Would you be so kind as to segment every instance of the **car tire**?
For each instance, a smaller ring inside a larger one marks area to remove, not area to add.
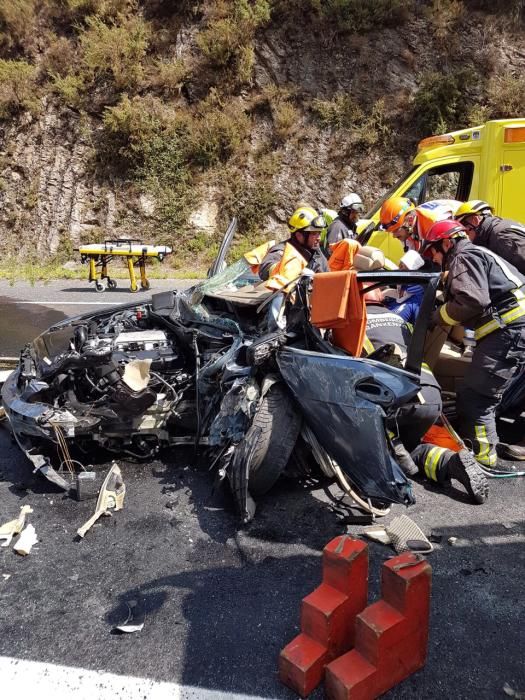
[[[250,428],[246,435],[245,440],[249,441],[251,434],[259,432],[259,438],[250,463],[249,481],[248,485],[250,493],[256,496],[265,494],[276,482],[284,470],[292,452],[300,432],[302,419],[285,387],[280,383],[275,383],[264,396]]]

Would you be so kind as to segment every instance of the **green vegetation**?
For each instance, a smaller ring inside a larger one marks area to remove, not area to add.
[[[211,0],[15,0],[0,2],[0,125],[5,136],[3,167],[7,167],[16,147],[8,140],[18,123],[33,138],[40,138],[42,124],[49,111],[64,125],[71,119],[71,133],[90,154],[85,166],[99,191],[116,193],[114,219],[118,231],[136,231],[155,243],[178,244],[177,269],[195,265],[204,269],[215,253],[221,234],[233,214],[239,218],[239,236],[233,253],[239,254],[261,241],[263,231],[291,205],[285,196],[308,195],[322,180],[324,189],[347,178],[346,164],[351,162],[356,173],[377,161],[376,150],[392,155],[392,135],[396,133],[396,151],[412,152],[415,139],[491,119],[525,113],[525,84],[517,67],[502,69],[498,52],[500,28],[519,30],[525,14],[523,0]],[[2,252],[31,251],[31,236],[39,210],[40,176],[24,172],[15,195],[8,169],[0,180],[0,194],[4,195]],[[217,232],[195,230],[189,218],[209,192],[218,211]],[[72,254],[64,233],[60,257],[43,264],[27,263],[27,276],[60,274],[60,263]],[[391,38],[393,59],[385,72],[375,58]],[[307,74],[318,57],[325,73],[316,83]],[[103,239],[107,232],[93,226],[84,236]],[[341,62],[348,53],[348,76],[329,61]],[[327,175],[326,161],[334,156],[334,170]],[[106,205],[89,204],[96,215]],[[400,69],[407,72],[407,81],[398,80]],[[414,73],[419,70],[418,87],[414,90]],[[420,32],[427,33],[425,50]],[[294,183],[283,182],[285,172]]]
[[[32,65],[22,60],[6,60],[0,59],[0,118],[6,118],[13,115],[17,111],[24,109],[34,112],[38,111],[39,103],[35,93],[36,87],[36,79],[37,69]]]

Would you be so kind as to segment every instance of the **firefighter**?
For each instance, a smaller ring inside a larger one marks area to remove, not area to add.
[[[484,469],[495,472],[515,472],[516,466],[498,462],[498,457],[509,460],[525,460],[525,447],[500,443],[496,427],[495,412],[505,390],[525,362],[525,296],[523,288],[525,279],[516,268],[492,252],[470,242],[465,227],[457,221],[445,220],[434,224],[427,235],[424,251],[425,256],[429,256],[447,272],[444,283],[444,303],[434,313],[433,322],[443,326],[466,325],[474,330],[477,343],[457,398],[457,410],[463,434],[472,444],[475,457]]]
[[[331,251],[330,246],[346,238],[355,238],[357,230],[356,228],[357,222],[364,211],[363,203],[360,197],[355,193],[350,193],[341,200],[337,216],[328,226],[325,240],[322,241],[322,245],[323,251],[326,257],[330,257]]]
[[[290,236],[287,240],[272,246],[262,261],[259,268],[259,275],[262,280],[267,280],[279,265],[286,249],[294,254],[304,266],[315,272],[328,272],[328,266],[326,258],[320,248],[320,239],[321,233],[326,224],[324,219],[313,207],[301,206],[294,211],[288,222],[288,228],[290,232]]]
[[[468,236],[472,243],[482,246],[495,253],[508,262],[515,266],[521,274],[525,274],[525,226],[509,219],[503,219],[492,214],[492,208],[488,203],[481,200],[471,200],[461,205],[457,210],[454,218],[462,223],[467,230]]]
[[[389,232],[402,243],[405,251],[411,250],[420,251],[421,243],[432,224],[437,221],[450,218],[461,204],[459,201],[443,199],[431,200],[416,207],[412,200],[402,197],[392,197],[384,202],[380,211],[380,223],[383,229]]]
[[[420,445],[421,439],[438,418],[442,410],[441,389],[429,367],[423,364],[420,377],[420,390],[414,400],[400,407],[394,418],[387,422],[388,434],[398,463],[405,474],[412,478],[419,473],[440,485],[448,486],[451,479],[457,479],[464,487],[474,503],[482,503],[486,500],[488,491],[487,483],[482,471],[466,449],[460,458],[453,458],[454,454],[450,450],[440,452],[439,464],[434,460],[435,452],[427,460],[428,448],[443,449],[432,445]],[[383,307],[381,290],[375,289],[365,293],[365,301],[367,309],[367,320],[365,344],[365,352],[391,364],[403,366],[411,336],[410,330],[403,318]],[[383,349],[384,356],[379,356]]]

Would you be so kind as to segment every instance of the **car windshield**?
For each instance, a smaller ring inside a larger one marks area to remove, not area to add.
[[[237,290],[250,285],[255,285],[261,282],[260,278],[251,270],[251,266],[244,257],[225,268],[223,271],[200,283],[191,289],[191,303],[196,304],[200,303],[205,295],[217,295],[221,292],[229,292]]]

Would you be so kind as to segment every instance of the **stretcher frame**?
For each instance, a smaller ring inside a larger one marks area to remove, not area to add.
[[[146,258],[157,258],[160,262],[172,252],[171,248],[164,246],[156,246],[144,244],[139,239],[120,239],[118,240],[107,240],[100,244],[91,244],[79,247],[82,264],[89,263],[89,283],[95,282],[95,288],[97,292],[104,292],[107,287],[114,290],[117,286],[117,281],[108,275],[108,264],[116,258],[125,258],[129,275],[131,292],[137,292],[139,288],[134,268],[138,266],[140,274],[140,288],[145,291],[150,289],[150,283],[146,274]]]

